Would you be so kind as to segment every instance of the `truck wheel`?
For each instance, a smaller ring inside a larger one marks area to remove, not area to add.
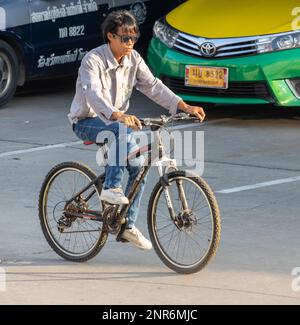
[[[4,41],[0,40],[0,108],[8,102],[12,98],[15,93],[17,85],[19,69],[18,60],[14,50],[11,46]]]

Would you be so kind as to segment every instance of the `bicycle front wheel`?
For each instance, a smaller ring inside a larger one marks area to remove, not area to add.
[[[65,162],[56,166],[49,172],[44,181],[39,196],[39,216],[42,229],[45,237],[52,249],[60,256],[68,260],[76,262],[83,262],[92,258],[99,252],[106,242],[108,235],[107,231],[104,231],[102,222],[85,218],[67,217],[66,212],[76,213],[81,216],[86,211],[103,211],[102,203],[100,199],[101,184],[93,185],[80,195],[74,200],[70,202],[73,197],[87,187],[92,181],[96,179],[96,174],[88,167],[79,163],[73,162]]]
[[[149,203],[148,210],[148,222],[149,234],[156,252],[164,264],[176,272],[187,274],[197,272],[204,268],[215,254],[220,241],[221,229],[221,221],[220,214],[217,202],[213,192],[205,181],[199,177],[188,177],[185,171],[175,171],[167,175],[169,184],[168,188],[175,215],[175,220],[172,219],[169,213],[167,202],[162,184],[158,182],[152,192]]]

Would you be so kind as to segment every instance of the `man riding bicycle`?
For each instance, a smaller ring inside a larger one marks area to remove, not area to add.
[[[136,19],[129,11],[119,10],[109,14],[102,25],[103,36],[106,43],[92,50],[86,54],[81,63],[76,84],[76,91],[68,117],[72,124],[73,131],[82,140],[95,142],[99,132],[110,131],[115,135],[117,152],[124,139],[120,139],[120,122],[128,126],[126,130],[127,134],[125,142],[127,147],[127,154],[135,150],[137,145],[132,135],[133,131],[141,129],[141,123],[135,115],[125,114],[129,106],[129,100],[134,87],[151,99],[168,110],[171,114],[175,114],[178,109],[197,117],[202,122],[206,116],[202,108],[186,104],[181,98],[176,95],[158,79],[153,76],[143,59],[133,48],[139,37],[139,29]],[[101,194],[100,199],[111,204],[128,204],[128,198],[124,195],[121,185],[125,169],[130,173],[125,193],[127,195],[132,183],[140,171],[141,164],[123,166],[118,158],[115,165],[109,164],[105,168],[105,180]],[[134,226],[138,216],[140,203],[145,184],[145,178],[137,194],[128,211],[128,222],[126,230],[122,233],[122,237],[141,249],[147,250],[152,248],[151,242],[144,237],[138,229]]]

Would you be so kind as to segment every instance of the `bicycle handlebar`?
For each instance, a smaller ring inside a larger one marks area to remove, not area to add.
[[[170,123],[171,122],[181,121],[185,121],[189,120],[190,121],[199,122],[199,119],[196,117],[186,113],[180,113],[170,116],[162,115],[158,118],[140,118],[140,120],[143,126],[149,126],[162,127]]]

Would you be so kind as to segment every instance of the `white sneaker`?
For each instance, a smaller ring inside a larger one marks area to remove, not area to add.
[[[128,204],[129,202],[128,198],[125,196],[121,187],[117,187],[119,188],[102,189],[100,197],[100,199],[109,203],[112,204],[120,205],[121,204]]]
[[[148,250],[152,249],[152,245],[150,241],[144,237],[140,231],[135,227],[131,228],[133,229],[127,229],[123,232],[122,237],[123,238],[127,240],[140,249],[144,250]]]

